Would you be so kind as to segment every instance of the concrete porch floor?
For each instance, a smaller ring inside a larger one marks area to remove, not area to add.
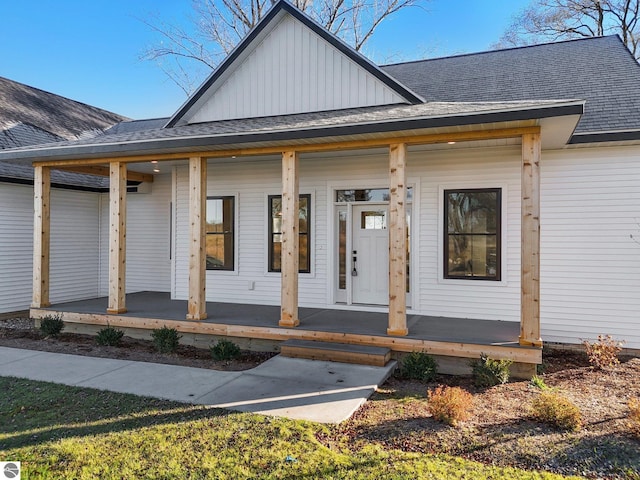
[[[387,313],[315,308],[299,308],[300,326],[292,328],[278,326],[280,307],[276,306],[207,302],[208,319],[200,321],[186,321],[187,301],[170,299],[170,294],[163,292],[139,292],[126,295],[127,314],[106,315],[107,297],[51,305],[45,309],[31,309],[32,318],[41,318],[47,314],[60,313],[65,322],[97,326],[110,325],[114,327],[149,330],[166,326],[192,335],[226,337],[278,343],[291,338],[363,345],[388,347],[395,354],[414,351],[423,351],[438,357],[441,373],[466,373],[469,369],[469,359],[478,359],[482,353],[498,359],[510,359],[517,363],[526,377],[542,360],[542,348],[520,346],[518,340],[520,325],[514,322],[411,315],[407,316],[408,336],[400,337],[387,335],[388,317]]]

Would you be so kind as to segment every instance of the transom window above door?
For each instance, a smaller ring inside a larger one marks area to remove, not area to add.
[[[336,190],[336,196],[335,201],[338,202],[385,202],[389,201],[390,195],[389,188],[375,188],[371,189],[358,189]],[[412,201],[413,188],[409,187],[407,190],[407,201]]]

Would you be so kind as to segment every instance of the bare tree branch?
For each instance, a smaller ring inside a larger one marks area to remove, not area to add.
[[[195,27],[194,33],[190,33],[174,25],[155,21],[141,20],[162,37],[162,44],[148,48],[140,58],[156,61],[169,78],[176,83],[187,93],[191,93],[194,87],[202,78],[202,72],[211,70],[225,57],[264,16],[276,0],[192,0],[192,6],[195,16],[192,22]],[[384,19],[403,9],[410,7],[424,7],[429,0],[293,0],[294,4],[320,24],[339,37],[358,51],[364,47]]]
[[[640,59],[640,49],[638,45],[640,37],[640,26],[639,22],[640,0],[532,0],[528,7],[515,17],[500,39],[494,46],[503,47],[525,45],[545,41],[618,34],[635,57]]]

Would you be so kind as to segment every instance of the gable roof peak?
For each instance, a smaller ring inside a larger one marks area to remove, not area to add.
[[[279,23],[287,14],[304,27],[314,33],[333,48],[349,59],[387,88],[398,98],[407,103],[416,104],[424,101],[420,96],[382,70],[375,64],[322,26],[287,0],[278,0],[232,51],[209,76],[168,121],[164,128],[169,128],[186,123],[185,117],[204,102],[204,98],[211,88],[215,91],[235,67],[237,63],[241,63],[249,53],[256,49],[258,45]]]

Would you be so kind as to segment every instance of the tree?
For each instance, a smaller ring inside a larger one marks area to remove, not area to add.
[[[496,45],[500,47],[525,45],[546,41],[599,36],[617,33],[635,57],[640,59],[640,27],[639,20],[640,0],[533,0],[531,4],[512,20],[511,24]]]
[[[143,59],[156,61],[168,76],[188,94],[192,92],[206,72],[210,72],[244,37],[263,17],[276,0],[192,0],[194,15],[194,31],[164,22],[143,21],[163,38],[162,44],[147,49],[142,55]],[[421,7],[429,0],[293,0],[294,5],[309,15],[321,25],[339,37],[356,50],[360,51],[383,20],[398,11],[412,6]]]

